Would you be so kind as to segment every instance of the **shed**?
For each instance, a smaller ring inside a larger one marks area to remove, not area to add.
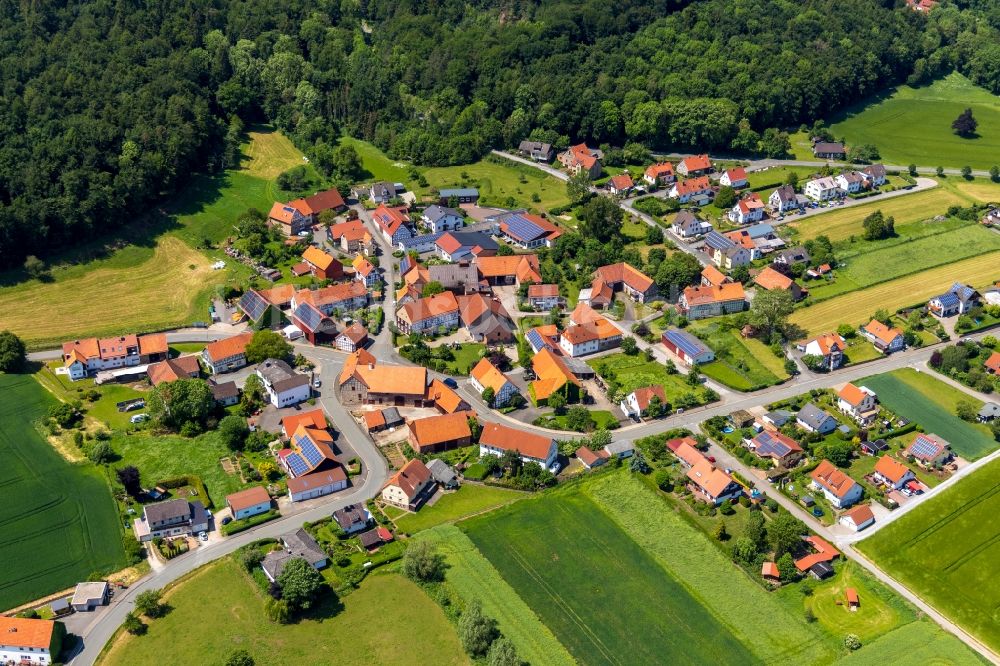
[[[852,588],[846,588],[845,593],[846,599],[848,604],[849,610],[854,611],[858,609],[860,604],[859,599],[856,589]]]
[[[454,470],[446,463],[439,459],[432,459],[427,464],[427,468],[430,470],[433,480],[443,487],[449,489],[458,487],[459,484]]]
[[[780,572],[776,563],[772,562],[764,562],[762,566],[762,577],[767,580],[777,582],[780,580]]]
[[[815,577],[816,579],[821,580],[833,575],[834,571],[833,566],[828,562],[824,561],[822,562],[818,562],[812,565],[809,570],[811,575]]]
[[[70,604],[75,611],[89,611],[98,606],[104,605],[107,601],[109,588],[107,582],[103,581],[95,582],[84,582],[77,585]]]
[[[53,615],[57,617],[65,614],[71,612],[70,602],[69,598],[63,597],[52,601],[49,605],[49,607]]]

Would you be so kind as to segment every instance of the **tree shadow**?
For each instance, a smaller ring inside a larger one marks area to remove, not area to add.
[[[334,618],[342,612],[345,607],[339,596],[332,589],[324,592],[314,605],[309,609],[301,612],[294,618],[293,622],[296,623],[302,620],[313,620],[320,621]]]

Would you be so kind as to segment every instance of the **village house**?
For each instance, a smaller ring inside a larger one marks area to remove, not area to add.
[[[852,418],[862,427],[867,426],[873,423],[878,414],[877,395],[865,386],[858,387],[852,383],[847,383],[838,393],[838,409]]]
[[[714,197],[714,189],[710,180],[707,176],[700,176],[698,177],[689,177],[681,181],[676,181],[669,191],[668,196],[678,200],[680,204],[686,203],[695,197],[703,196]]]
[[[993,352],[984,363],[984,368],[987,373],[995,376],[1000,375],[1000,352]]]
[[[292,307],[293,313],[302,303],[308,303],[327,316],[333,316],[338,313],[342,315],[365,307],[368,303],[369,295],[363,284],[354,281],[326,286],[314,290],[303,289],[296,292],[292,299]]]
[[[600,150],[588,148],[586,144],[578,144],[571,147],[566,151],[558,155],[558,160],[573,176],[582,172],[586,173],[591,180],[595,180],[601,176],[602,170],[601,159],[604,155]]]
[[[337,334],[336,326],[332,319],[309,302],[302,302],[294,308],[289,317],[293,325],[300,330],[310,343],[315,345],[328,341]]]
[[[840,367],[843,363],[846,346],[846,341],[838,333],[826,333],[797,346],[806,355],[818,356],[822,359],[820,366],[823,370],[831,371]]]
[[[333,512],[333,517],[339,527],[348,535],[357,533],[365,529],[371,524],[373,517],[366,507],[362,504],[351,504]]]
[[[138,335],[132,334],[107,338],[89,338],[62,343],[62,358],[69,378],[75,381],[100,372],[166,360],[168,349],[165,334]]]
[[[653,164],[646,168],[643,177],[643,181],[651,188],[655,188],[673,183],[675,179],[673,165],[669,162],[659,162]]]
[[[475,258],[481,256],[495,256],[498,249],[498,244],[491,236],[485,233],[473,231],[447,232],[441,235],[435,242],[435,251],[443,260],[452,262]]]
[[[691,334],[675,327],[671,327],[662,333],[661,341],[665,348],[684,363],[690,366],[711,362],[715,357],[713,350],[706,345],[703,341]]]
[[[494,394],[491,406],[497,408],[505,407],[514,395],[519,394],[517,386],[510,381],[505,374],[494,365],[487,358],[483,358],[470,372],[470,382],[474,389],[481,394],[488,388],[492,389]]]
[[[371,201],[377,204],[387,204],[391,201],[396,198],[398,190],[396,184],[387,182],[376,182],[367,188],[366,194]]]
[[[761,288],[768,291],[788,291],[792,296],[793,300],[798,301],[804,296],[804,292],[802,288],[796,281],[789,277],[768,266],[763,269],[754,278],[754,283]]]
[[[742,283],[734,282],[711,287],[702,286],[686,287],[678,300],[678,310],[689,319],[693,320],[740,312],[746,309],[746,299]]]
[[[702,271],[700,275],[701,279],[700,284],[704,286],[719,286],[726,283],[732,282],[731,278],[730,278],[715,267],[711,265],[707,265]]]
[[[603,450],[595,452],[585,445],[576,450],[574,454],[586,470],[591,470],[606,463],[608,459],[608,455]]]
[[[439,379],[436,378],[431,380],[425,393],[425,406],[435,406],[441,414],[450,414],[462,411],[470,411],[470,405],[463,399],[452,389]]]
[[[290,501],[295,502],[304,501],[328,495],[347,488],[348,484],[348,478],[344,468],[339,466],[327,471],[312,473],[299,477],[288,479],[287,484]]]
[[[335,246],[339,246],[341,251],[348,254],[361,253],[367,255],[371,254],[374,248],[372,242],[371,234],[360,219],[354,219],[346,222],[331,225],[327,230],[328,241]]]
[[[309,266],[310,272],[314,277],[321,279],[338,279],[342,277],[344,273],[342,264],[331,255],[314,246],[307,247],[302,256],[305,263]]]
[[[874,164],[864,167],[860,172],[868,187],[879,187],[887,182],[887,170],[883,164]]]
[[[875,523],[875,516],[871,509],[868,505],[863,504],[857,506],[843,514],[838,520],[841,524],[855,532],[859,532]]]
[[[385,240],[394,246],[402,241],[413,237],[413,231],[411,227],[411,220],[406,207],[390,207],[381,203],[372,213],[372,219],[378,226]]]
[[[547,311],[557,307],[564,307],[566,302],[559,292],[559,285],[555,284],[533,284],[528,286],[527,296],[528,302],[531,307],[537,311]]]
[[[797,264],[808,264],[811,260],[809,253],[803,246],[798,246],[789,248],[776,252],[772,260],[773,265],[785,267],[790,267]]]
[[[684,468],[691,468],[696,464],[706,459],[705,455],[697,449],[697,441],[692,437],[686,436],[679,438],[671,439],[666,442],[666,447],[679,461]]]
[[[608,191],[614,196],[623,197],[630,193],[635,186],[634,182],[630,174],[626,173],[622,173],[611,177],[608,182]]]
[[[404,425],[404,421],[395,407],[377,410],[367,411],[363,412],[363,419],[368,432],[378,432]]]
[[[522,249],[531,249],[542,246],[551,247],[557,238],[562,235],[562,231],[556,226],[541,216],[525,212],[520,212],[505,213],[495,218],[494,223],[500,237],[510,244],[514,245]]]
[[[720,185],[727,186],[737,189],[747,187],[748,181],[746,171],[743,167],[735,167],[724,171],[720,177],[719,181]]]
[[[438,415],[414,420],[408,422],[408,440],[414,451],[421,455],[449,450],[467,445],[471,442],[472,434],[468,421],[470,417],[474,417],[474,412],[461,411],[456,413]]]
[[[743,489],[729,474],[717,468],[706,459],[697,462],[687,470],[686,475],[690,483],[688,485],[697,498],[714,505],[719,505],[726,501],[739,498],[742,493]]]
[[[267,221],[268,225],[279,228],[284,236],[296,236],[303,232],[307,231],[311,224],[311,219],[303,214],[292,205],[279,202],[275,202],[269,212]]]
[[[903,456],[912,456],[918,463],[928,468],[940,466],[949,461],[952,456],[949,446],[936,435],[918,434],[913,441],[904,451]]]
[[[269,358],[257,366],[256,373],[261,380],[270,402],[279,409],[303,402],[311,397],[311,390],[309,377],[295,372],[285,361]]]
[[[427,368],[412,366],[397,366],[377,363],[374,356],[364,350],[360,350],[348,357],[339,378],[341,393],[341,401],[346,404],[369,404],[425,407],[427,387]]]
[[[790,468],[797,464],[803,455],[803,449],[795,440],[777,431],[764,430],[751,439],[743,441],[745,446],[761,458],[771,459],[776,467]]]
[[[190,502],[182,497],[143,506],[143,516],[134,520],[133,527],[137,539],[141,542],[146,542],[156,538],[170,538],[180,536],[189,536],[207,530],[209,525],[209,517],[201,501]]]
[[[233,519],[240,520],[267,512],[271,509],[272,503],[270,496],[263,486],[254,486],[249,488],[226,496],[226,505],[230,508]]]
[[[322,409],[317,408],[307,411],[297,411],[282,418],[281,423],[281,433],[284,438],[290,439],[300,426],[315,430],[328,430],[328,425],[325,414]],[[323,440],[332,442],[332,438]]]
[[[335,344],[336,348],[346,352],[352,353],[366,346],[368,342],[369,338],[367,329],[359,322],[355,322],[337,335],[335,339]]]
[[[490,298],[478,293],[457,297],[461,325],[468,331],[470,336],[474,341],[492,345],[514,343],[515,337],[516,325],[499,299]]]
[[[581,385],[580,381],[567,365],[566,360],[561,356],[554,353],[552,349],[546,346],[538,350],[531,360],[532,370],[536,377],[529,385],[529,390],[533,401],[538,407],[547,404],[547,400],[555,393],[559,393],[565,397],[567,402],[572,402],[578,399]]]
[[[352,266],[355,272],[355,280],[367,288],[374,288],[381,280],[381,271],[363,256],[359,255],[352,261]]]
[[[980,423],[990,423],[1000,417],[1000,404],[993,402],[986,402],[977,414],[977,421]],[[993,353],[997,358],[997,365],[1000,365],[1000,353]]]
[[[559,346],[567,355],[574,358],[615,348],[621,345],[623,333],[606,318],[601,317],[594,321],[579,325],[573,325],[564,330],[560,338]]]
[[[304,560],[315,569],[322,569],[328,565],[328,557],[326,553],[313,537],[302,528],[298,528],[294,531],[283,535],[279,538],[282,548],[268,552],[262,561],[261,566],[268,580],[274,582],[279,578],[288,562],[298,558]]]
[[[824,459],[810,474],[812,481],[810,485],[815,491],[821,491],[826,499],[837,509],[845,509],[856,503],[861,498],[863,491],[862,487],[842,471],[838,469],[830,462]]]
[[[0,616],[0,664],[17,664],[22,666],[31,664],[50,665],[57,659],[62,648],[62,637],[65,632],[56,630],[56,623],[51,620]]]
[[[458,230],[464,226],[464,217],[460,211],[447,207],[436,205],[431,205],[424,210],[421,215],[421,220],[427,227],[432,234]]]
[[[152,364],[147,367],[147,373],[150,383],[154,386],[183,379],[199,378],[200,372],[200,365],[197,355],[186,355]]]
[[[799,572],[803,574],[808,573],[817,579],[827,578],[834,573],[830,563],[840,556],[840,552],[828,542],[817,535],[804,536],[802,540],[808,544],[816,551],[796,560],[795,565]]]
[[[728,217],[731,222],[743,225],[758,222],[763,219],[765,206],[759,195],[755,191],[737,200],[739,201],[728,211]]]
[[[859,193],[865,183],[865,179],[859,171],[849,170],[836,175],[835,180],[839,188],[844,192],[850,194]]]
[[[916,479],[915,475],[910,469],[900,462],[888,455],[883,455],[876,463],[873,473],[875,480],[896,490],[902,489],[908,482]]]
[[[903,331],[897,328],[887,326],[879,320],[873,320],[859,329],[860,334],[871,342],[878,350],[884,354],[888,354],[893,352],[902,350],[905,346],[905,341]]]
[[[846,159],[847,151],[843,144],[839,142],[816,141],[813,145],[812,151],[815,157],[825,159],[841,160]]]
[[[694,238],[712,231],[713,229],[711,224],[698,218],[696,214],[689,210],[685,209],[678,212],[672,222],[671,229],[673,233],[684,239]]]
[[[254,335],[250,332],[246,332],[207,344],[202,353],[202,359],[212,374],[219,374],[233,371],[243,367],[247,364],[246,353],[246,347]]]
[[[694,155],[683,159],[678,163],[677,172],[687,177],[707,175],[713,171],[713,167],[710,158],[706,153],[699,155]]]
[[[216,383],[213,379],[209,379],[208,384],[216,403],[223,407],[235,405],[240,401],[240,393],[236,383],[232,381],[220,383]]]
[[[796,422],[799,427],[809,432],[813,432],[825,435],[835,430],[839,424],[836,419],[812,403],[808,403],[796,414]]]
[[[451,206],[459,204],[474,204],[478,202],[480,195],[477,188],[444,188],[439,190],[438,195],[438,201],[441,206]]]
[[[302,501],[330,494],[346,488],[348,484],[347,474],[336,458],[332,448],[333,436],[325,427],[325,418],[322,428],[309,427],[304,423],[298,425],[291,436],[288,448],[281,449],[277,455],[278,461],[290,477],[287,482],[289,496],[292,502]]]
[[[753,251],[736,243],[728,237],[714,231],[709,231],[705,237],[705,244],[703,250],[710,255],[714,263],[718,266],[730,270],[737,267],[747,265],[752,261]]]
[[[802,206],[798,199],[798,196],[793,186],[789,184],[785,184],[775,189],[768,197],[768,205],[772,212],[782,215],[789,211],[796,210],[801,210]]]
[[[381,490],[381,498],[386,503],[408,511],[416,511],[422,502],[430,496],[436,488],[429,470],[420,459],[416,458],[409,461],[389,478]]]
[[[436,458],[428,461],[427,466],[431,473],[434,482],[445,489],[454,489],[459,487],[459,481],[454,469],[443,460]]]
[[[510,451],[517,453],[523,463],[536,463],[543,468],[554,472],[556,467],[558,452],[556,441],[552,438],[519,430],[498,423],[491,422],[484,424],[479,441],[481,456],[488,455],[502,457],[505,452]]]
[[[458,296],[479,291],[481,287],[477,267],[468,260],[463,260],[456,263],[446,264],[434,264],[426,267],[426,282],[439,282],[445,290],[454,292]]]
[[[965,314],[979,303],[979,294],[973,287],[955,282],[949,290],[943,294],[933,297],[928,303],[928,310],[935,316],[942,318]]]
[[[639,388],[633,391],[624,397],[620,403],[620,407],[626,416],[631,417],[640,417],[645,415],[648,408],[653,397],[657,397],[663,409],[669,408],[669,404],[666,397],[663,385],[652,385],[645,387]]]
[[[815,201],[820,202],[837,198],[841,196],[842,192],[837,182],[833,177],[826,176],[810,180],[805,184],[804,191],[805,196]]]
[[[446,291],[405,305],[396,313],[396,324],[400,332],[405,335],[415,332],[424,334],[442,331],[449,331],[458,328],[460,319],[459,312],[459,305],[454,294]]]
[[[529,157],[537,162],[551,163],[555,158],[555,151],[550,144],[541,142],[525,140],[520,142],[519,147],[519,152],[523,155]]]
[[[645,303],[654,299],[658,293],[654,280],[629,264],[621,262],[616,264],[602,266],[595,271],[591,288],[593,293],[602,289],[601,284],[608,285],[613,292],[623,291],[632,301]]]
[[[475,262],[480,277],[492,286],[514,285],[519,286],[522,282],[542,283],[538,258],[535,254],[527,255],[491,256],[479,256]]]

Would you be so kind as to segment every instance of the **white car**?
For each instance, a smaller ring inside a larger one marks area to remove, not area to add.
[[[300,231],[297,235],[304,238],[309,236],[313,233],[310,231],[306,230],[304,231]]]
[[[134,424],[140,423],[149,419],[148,414],[142,413],[134,415],[130,418],[130,422]]]
[[[208,541],[208,537],[207,532],[203,531],[198,534],[198,537],[201,541],[206,542]]]
[[[319,389],[321,386],[321,380],[318,379],[313,382],[313,388]]]

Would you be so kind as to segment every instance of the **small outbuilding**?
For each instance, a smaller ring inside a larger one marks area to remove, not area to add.
[[[853,612],[858,610],[860,603],[858,594],[855,588],[846,588],[845,593],[848,609]]]
[[[780,572],[776,563],[772,562],[764,562],[762,566],[762,578],[771,582],[780,582]]]
[[[99,606],[105,605],[108,600],[109,587],[107,582],[103,581],[95,582],[84,582],[77,585],[70,604],[74,611],[81,612],[90,611]]]

